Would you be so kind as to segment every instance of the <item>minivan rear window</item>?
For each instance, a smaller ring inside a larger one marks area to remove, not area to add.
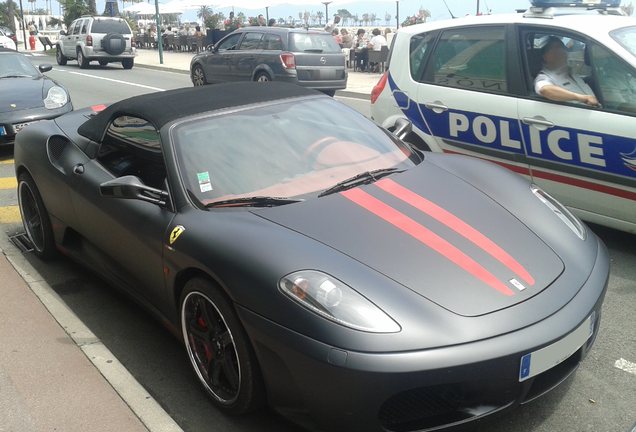
[[[105,33],[130,34],[131,32],[129,26],[124,21],[118,20],[102,20],[96,19],[93,23],[91,30],[92,33]]]
[[[290,51],[295,52],[307,52],[330,53],[340,53],[341,49],[339,45],[335,40],[334,37],[329,34],[309,33],[303,33],[297,32],[295,33],[290,33],[289,40]]]

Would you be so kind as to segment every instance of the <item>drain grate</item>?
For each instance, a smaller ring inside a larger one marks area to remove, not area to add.
[[[33,251],[33,246],[30,240],[25,232],[21,232],[9,237],[10,241],[23,253],[27,253]]]

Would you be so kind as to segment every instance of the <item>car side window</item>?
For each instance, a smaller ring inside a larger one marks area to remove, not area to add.
[[[75,35],[79,34],[81,26],[81,25],[84,20],[78,20],[74,26],[73,29],[72,34]]]
[[[116,177],[131,175],[139,177],[146,185],[160,189],[165,189],[166,170],[161,148],[161,142],[159,133],[152,124],[141,118],[130,116],[121,116],[114,119],[108,128],[104,138],[97,153],[97,160],[102,164],[104,168]]]
[[[635,69],[606,48],[596,44],[592,44],[590,52],[590,61],[596,80],[598,91],[598,98],[604,109],[615,111],[631,115],[636,115],[636,71]]]
[[[426,33],[413,36],[410,41],[410,54],[409,56],[411,77],[416,81],[422,81],[427,55],[430,51],[430,49],[434,40],[434,33]]]
[[[76,30],[81,20],[76,20],[78,21],[74,21],[69,27],[67,34],[70,35],[76,34]]]
[[[225,39],[219,44],[218,49],[219,50],[231,50],[235,49],[242,35],[242,33],[238,33],[230,36]]]
[[[265,34],[261,42],[262,49],[267,50],[283,50],[283,44],[281,36],[277,34]]]
[[[81,26],[81,29],[80,34],[87,34],[88,20],[84,20]]]
[[[247,32],[240,45],[238,49],[241,50],[253,50],[258,49],[261,40],[263,36],[263,33],[251,32]]]
[[[493,92],[506,92],[508,88],[506,73],[506,54],[504,37],[505,33],[503,26],[481,26],[477,28],[463,28],[447,30],[443,32],[426,67],[424,81],[434,84],[470,90]]]

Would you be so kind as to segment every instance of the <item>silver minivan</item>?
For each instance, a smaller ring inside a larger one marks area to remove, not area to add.
[[[273,27],[248,27],[236,30],[220,40],[217,44],[208,46],[205,51],[193,57],[190,67],[192,83],[196,86],[212,83],[235,81],[283,81],[318,90],[333,96],[336,90],[346,89],[347,75],[344,55],[339,45],[328,32],[302,29]]]
[[[97,60],[102,67],[111,62],[121,63],[124,69],[131,69],[134,65],[135,49],[132,42],[132,32],[129,25],[124,19],[115,17],[84,16],[73,21],[66,32],[60,32],[60,37],[56,44],[56,60],[59,65],[65,65],[69,59],[76,59],[80,68],[87,68],[91,61]]]

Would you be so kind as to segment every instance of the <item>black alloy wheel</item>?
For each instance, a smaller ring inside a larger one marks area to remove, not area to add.
[[[56,253],[53,232],[49,216],[34,181],[28,173],[24,172],[18,176],[18,201],[24,227],[28,237],[33,246],[35,254],[44,259],[53,257]]]
[[[232,414],[241,414],[258,408],[263,402],[263,386],[254,352],[244,331],[230,303],[222,292],[206,279],[196,278],[187,282],[182,296],[180,317],[183,337],[191,364],[202,385],[218,406],[225,411]]]

